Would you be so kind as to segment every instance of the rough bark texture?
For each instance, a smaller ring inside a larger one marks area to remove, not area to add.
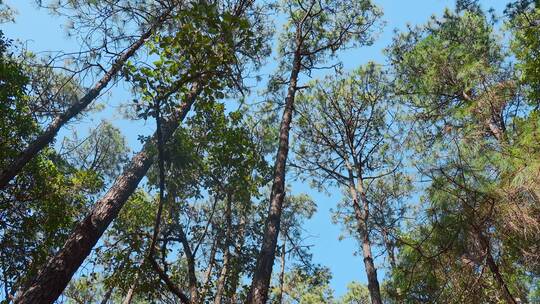
[[[301,57],[299,48],[295,54],[293,63],[285,106],[281,122],[279,136],[279,144],[275,164],[268,216],[265,225],[261,250],[258,256],[256,267],[253,276],[252,283],[248,297],[248,303],[259,304],[266,304],[268,298],[268,294],[273,264],[274,264],[275,253],[278,237],[285,193],[285,178],[286,164],[289,148],[289,139],[290,127],[292,119],[295,94],[297,90],[297,83],[301,65]]]
[[[284,238],[283,243],[281,249],[281,261],[280,259],[281,265],[279,279],[279,292],[278,296],[277,301],[278,304],[282,304],[283,300],[284,284],[285,266],[286,256],[286,242]]]
[[[357,219],[360,234],[362,238],[362,251],[364,264],[366,273],[368,280],[368,288],[372,304],[382,304],[382,300],[380,292],[380,288],[377,276],[377,271],[374,263],[369,236],[368,229],[366,214],[362,210],[358,203],[357,197],[358,197],[356,188],[354,191],[356,193],[353,199],[353,205],[356,221]]]
[[[352,167],[347,161],[349,180],[349,191],[351,196],[355,218],[358,228],[358,232],[362,240],[362,252],[365,269],[368,280],[368,288],[372,304],[382,304],[382,298],[380,292],[380,288],[377,276],[377,271],[374,262],[369,235],[369,227],[368,223],[369,215],[369,206],[367,198],[363,188],[362,179],[361,177],[357,178],[356,185]],[[355,161],[355,167],[358,172],[358,176],[362,172],[358,162]],[[363,204],[361,208],[359,201]],[[355,150],[352,155],[356,155]]]
[[[54,139],[61,127],[74,117],[80,113],[92,102],[98,97],[101,92],[110,82],[126,63],[145,42],[156,28],[160,26],[170,13],[170,10],[167,11],[159,17],[147,31],[142,34],[142,36],[117,58],[112,66],[98,82],[80,99],[75,102],[64,112],[56,116],[48,127],[34,140],[5,168],[0,173],[0,189],[3,189],[22,169],[27,163],[31,160]]]
[[[154,156],[151,152],[154,144],[153,140],[146,143],[142,150],[132,158],[131,163],[117,179],[111,188],[94,206],[88,215],[78,223],[60,251],[50,259],[37,275],[16,299],[14,303],[53,303],[61,294],[74,274],[83,262],[106,229],[117,215],[124,204],[137,187],[154,160]],[[165,141],[169,139],[189,111],[196,97],[201,91],[200,85],[195,84],[192,90],[188,95],[184,104],[176,113],[163,123],[163,137]]]

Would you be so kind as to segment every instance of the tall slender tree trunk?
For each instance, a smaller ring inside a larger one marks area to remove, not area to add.
[[[382,304],[382,299],[380,293],[380,288],[377,276],[377,270],[374,264],[370,241],[368,235],[366,234],[363,239],[362,244],[362,249],[364,261],[364,264],[368,280],[368,291],[369,289],[372,304]]]
[[[362,183],[362,178],[358,178],[357,185],[355,185],[354,181],[353,168],[347,163],[349,176],[349,189],[352,200],[355,218],[357,222],[358,230],[361,239],[363,259],[366,273],[368,280],[368,288],[372,304],[382,304],[382,298],[380,292],[380,288],[377,276],[377,270],[375,266],[369,236],[369,226],[368,222],[369,218],[369,207],[366,195],[365,194]],[[359,199],[362,203],[362,208],[359,203]],[[360,176],[360,168],[357,168]]]
[[[233,271],[231,274],[231,281],[230,285],[231,295],[231,303],[238,303],[238,296],[237,291],[240,281],[240,276],[242,269],[242,253],[243,247],[245,243],[245,234],[246,218],[247,217],[243,216],[240,221],[238,234],[236,238],[239,241],[235,245],[235,254],[234,258],[235,262],[233,264],[234,266]]]
[[[227,194],[226,209],[225,213],[226,217],[226,234],[224,248],[224,256],[223,265],[218,279],[217,286],[216,295],[214,299],[214,304],[221,304],[223,295],[225,290],[225,285],[228,275],[229,271],[229,267],[231,257],[230,252],[230,247],[232,244],[232,211],[231,207],[232,201],[232,195],[229,193]]]
[[[208,292],[210,285],[210,281],[212,273],[213,268],[215,263],[215,257],[217,252],[217,248],[218,238],[216,237],[213,242],[210,250],[209,257],[208,265],[204,275],[203,286],[200,293],[200,297],[201,301],[204,301]]]
[[[257,261],[247,302],[251,304],[266,304],[268,297],[269,288],[279,231],[285,193],[285,182],[286,164],[289,148],[289,136],[291,123],[293,114],[293,110],[298,78],[301,66],[301,42],[299,37],[301,34],[297,33],[297,49],[295,53],[289,83],[288,91],[280,127],[279,138],[279,144],[275,162],[272,188],[270,198],[270,204],[263,235],[262,246],[258,256]]]
[[[278,304],[282,304],[283,300],[284,284],[285,269],[286,255],[286,239],[284,239],[283,242],[281,249],[281,256],[280,258],[281,266],[279,278],[279,292],[277,302]]]
[[[169,9],[157,18],[146,32],[116,59],[114,63],[101,79],[81,98],[72,104],[66,111],[55,116],[50,125],[35,139],[8,165],[0,171],[0,189],[3,189],[23,168],[32,159],[44,148],[53,141],[60,128],[70,120],[81,112],[92,102],[98,97],[101,92],[114,78],[124,65],[136,52],[152,34],[165,20],[169,15],[172,9]]]
[[[146,143],[142,150],[132,158],[130,164],[116,180],[111,188],[94,206],[88,215],[78,223],[60,251],[54,256],[47,263],[29,283],[16,299],[15,303],[23,304],[38,303],[53,303],[61,294],[74,274],[89,254],[94,246],[136,188],[141,180],[145,175],[155,158],[152,152],[155,140]],[[166,142],[172,135],[189,111],[196,98],[203,88],[195,82],[191,91],[186,97],[185,102],[177,112],[163,123],[163,137]]]
[[[353,205],[356,219],[360,228],[359,231],[361,233],[362,243],[362,251],[364,264],[366,273],[368,280],[368,288],[372,304],[382,304],[382,299],[380,293],[380,288],[377,276],[377,270],[374,264],[374,261],[369,236],[367,220],[362,212],[361,208],[358,203],[359,202],[354,198]]]
[[[216,290],[216,294],[214,300],[214,304],[221,304],[225,290],[225,284],[228,276],[230,260],[230,252],[227,245],[226,245],[225,249],[222,268],[217,283]]]
[[[195,262],[195,256],[194,256],[190,246],[186,235],[181,225],[179,225],[179,232],[180,236],[187,262],[188,266],[188,281],[190,293],[190,303],[199,303],[198,283],[196,275]]]

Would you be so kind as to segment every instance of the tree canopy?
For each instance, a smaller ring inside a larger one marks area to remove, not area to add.
[[[266,1],[244,0],[62,0],[31,1],[34,7],[65,23],[65,37],[78,45],[77,51],[28,48],[25,42],[0,30],[0,303],[215,303],[283,304],[502,303],[511,304],[540,303],[540,2],[531,0],[508,0],[499,12],[482,1],[461,0],[423,22],[401,26],[381,49],[384,59],[378,62],[366,57],[363,64],[346,69],[347,56],[363,56],[365,48],[375,46],[385,26],[384,7],[374,0],[294,0]],[[336,287],[337,252],[360,257],[345,263],[356,280]],[[337,239],[351,241],[354,247],[326,245],[317,234],[336,225],[341,228]],[[0,2],[0,23],[19,27],[17,5]],[[320,263],[320,247],[325,247],[327,265]]]

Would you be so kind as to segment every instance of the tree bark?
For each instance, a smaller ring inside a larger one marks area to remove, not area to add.
[[[193,303],[198,303],[199,300],[198,285],[196,274],[195,263],[195,258],[192,251],[182,226],[179,224],[179,232],[181,241],[187,261],[188,267],[188,281],[190,293],[191,301]]]
[[[78,223],[60,251],[52,258],[48,262],[30,282],[17,298],[14,303],[53,303],[61,294],[74,274],[83,262],[106,229],[117,215],[124,204],[137,187],[154,160],[154,156],[151,152],[155,143],[155,135],[154,140],[147,142],[141,151],[132,158],[130,164],[116,180],[111,188],[94,206],[88,215]],[[196,97],[202,90],[201,86],[195,82],[191,91],[186,97],[185,102],[180,109],[165,121],[163,125],[163,137],[165,141],[169,139],[189,111]]]
[[[372,256],[371,246],[369,238],[366,233],[363,239],[362,244],[362,249],[364,260],[364,264],[368,280],[368,291],[369,289],[372,304],[382,304],[382,300],[380,292],[380,288],[377,276],[377,270],[374,264],[373,255]]]
[[[369,226],[368,222],[369,216],[369,205],[362,184],[362,178],[358,178],[357,185],[355,186],[352,168],[349,164],[347,164],[349,173],[349,189],[352,200],[355,218],[357,222],[359,235],[362,239],[362,252],[365,269],[368,280],[368,288],[372,304],[382,304],[382,298],[380,292],[380,288],[377,276],[377,270],[374,263],[369,236]],[[358,204],[360,199],[362,203],[362,207]],[[360,168],[357,168],[360,176]]]
[[[301,42],[298,41],[293,63],[285,106],[281,122],[279,136],[279,144],[275,164],[268,216],[265,225],[261,249],[257,259],[256,267],[253,276],[252,283],[248,297],[247,303],[258,304],[266,304],[268,297],[269,288],[279,231],[285,193],[285,178],[286,164],[289,148],[289,137],[290,129],[293,113],[294,100],[297,89],[297,83],[301,65]],[[297,33],[297,40],[301,35]]]
[[[282,304],[283,300],[284,283],[285,267],[286,247],[286,239],[284,239],[283,242],[281,250],[281,266],[279,279],[279,283],[280,287],[279,288],[279,292],[277,302],[278,304]]]
[[[135,285],[134,283],[129,289],[128,292],[124,298],[122,302],[122,304],[131,304],[134,295]]]
[[[246,216],[243,216],[240,221],[238,234],[236,238],[239,241],[235,245],[235,255],[234,257],[235,261],[234,266],[233,273],[231,273],[231,281],[230,285],[231,295],[231,303],[238,303],[238,296],[237,292],[238,286],[240,282],[240,275],[242,271],[242,253],[243,247],[245,243],[245,236],[246,220],[247,222]]]
[[[382,304],[382,299],[380,293],[380,288],[377,276],[377,271],[374,263],[369,236],[367,221],[367,217],[365,220],[365,214],[363,214],[361,209],[356,198],[353,201],[353,206],[355,213],[355,217],[358,222],[359,227],[362,227],[359,229],[362,239],[362,251],[364,264],[366,273],[368,280],[368,288],[372,304]]]
[[[214,264],[215,264],[215,258],[217,251],[217,236],[212,243],[212,244],[209,255],[209,260],[207,268],[205,272],[204,279],[203,287],[200,293],[200,297],[201,301],[204,301],[208,292],[211,277]]]
[[[50,125],[19,154],[15,159],[0,172],[0,189],[5,188],[10,181],[22,170],[24,166],[38,154],[44,148],[53,141],[60,128],[70,120],[81,112],[92,102],[98,97],[101,92],[111,81],[126,63],[145,42],[151,35],[153,31],[163,23],[170,13],[172,9],[169,9],[159,17],[141,37],[119,56],[111,67],[99,81],[81,98],[75,102],[64,112],[55,116]]]
[[[501,273],[497,264],[493,256],[491,249],[491,245],[488,238],[481,231],[477,231],[477,236],[483,249],[485,253],[486,263],[496,282],[501,292],[503,297],[508,304],[518,304],[515,297],[511,293],[509,288]]]
[[[214,299],[214,304],[221,304],[225,288],[225,283],[227,279],[229,270],[229,265],[231,257],[230,254],[230,247],[232,244],[232,212],[231,208],[232,200],[232,196],[229,192],[227,196],[226,207],[226,235],[224,247],[224,256],[223,265],[218,279],[217,286],[216,295]]]

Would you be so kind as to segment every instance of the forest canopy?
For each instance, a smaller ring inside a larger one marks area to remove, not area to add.
[[[8,29],[26,26],[18,22],[20,2],[0,0],[0,303],[120,303],[379,304],[418,303],[511,304],[540,303],[540,1],[507,0],[496,10],[489,1],[461,0],[417,23],[400,24],[380,46],[388,25],[384,5],[375,0],[26,0],[34,11],[63,24],[63,46],[35,48]],[[338,287],[334,267],[343,263],[355,279]],[[382,55],[351,67],[350,56],[361,57],[376,46]],[[339,226],[334,244],[316,234]],[[337,253],[343,253],[351,259],[340,261]]]

